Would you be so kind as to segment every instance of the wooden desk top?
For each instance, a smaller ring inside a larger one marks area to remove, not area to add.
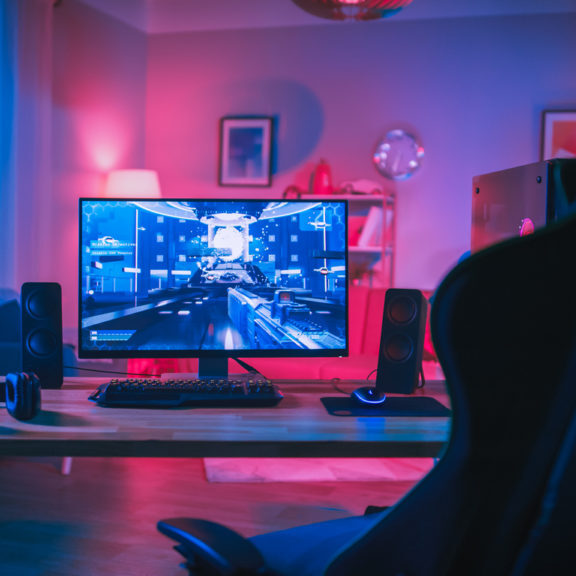
[[[450,417],[342,417],[329,415],[320,401],[320,397],[340,395],[327,381],[278,383],[285,396],[279,405],[273,408],[211,409],[187,408],[165,409],[103,408],[87,400],[88,394],[106,379],[90,378],[67,378],[61,390],[42,390],[42,412],[32,420],[24,422],[13,419],[4,408],[0,408],[0,455],[24,456],[175,457],[435,457],[440,454],[449,436]],[[441,380],[426,383],[425,391],[418,390],[417,394],[434,397],[446,405],[448,401]],[[366,382],[339,382],[339,387],[350,392]]]

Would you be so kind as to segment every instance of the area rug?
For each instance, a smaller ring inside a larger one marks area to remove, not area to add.
[[[204,462],[206,477],[209,482],[235,482],[242,483],[287,482],[369,481],[417,481],[430,471],[434,464],[434,459],[430,458],[240,458],[205,458]]]

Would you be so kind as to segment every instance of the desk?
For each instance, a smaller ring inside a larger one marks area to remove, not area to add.
[[[10,417],[4,409],[0,409],[0,455],[20,456],[123,457],[438,457],[449,437],[450,417],[404,417],[400,418],[360,417],[340,417],[328,415],[320,400],[322,396],[338,396],[329,381],[278,382],[286,398],[275,408],[209,409],[187,408],[168,409],[132,409],[100,407],[87,400],[88,394],[106,379],[90,378],[67,378],[61,390],[42,390],[42,411],[33,421],[21,422]],[[441,380],[426,383],[425,392],[418,389],[417,394],[432,396],[447,405],[448,400]],[[339,382],[339,387],[350,391],[366,382]]]

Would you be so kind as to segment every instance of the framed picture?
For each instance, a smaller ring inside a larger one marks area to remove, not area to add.
[[[257,186],[266,187],[271,185],[272,147],[272,129],[273,123],[271,117],[223,117],[220,122],[220,151],[218,184],[222,186],[239,186],[252,187]]]
[[[541,142],[541,160],[546,160],[554,158],[576,158],[576,111],[560,110],[549,110],[543,112],[542,117]]]

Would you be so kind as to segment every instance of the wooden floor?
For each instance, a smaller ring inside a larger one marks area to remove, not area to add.
[[[0,463],[0,574],[8,576],[184,576],[187,572],[179,567],[179,555],[171,549],[173,543],[155,530],[158,519],[177,516],[200,517],[224,523],[246,536],[308,523],[362,514],[368,505],[391,505],[413,485],[415,481],[272,483],[207,483],[202,459],[174,459],[74,458],[70,476],[60,474],[61,458],[1,458]]]

